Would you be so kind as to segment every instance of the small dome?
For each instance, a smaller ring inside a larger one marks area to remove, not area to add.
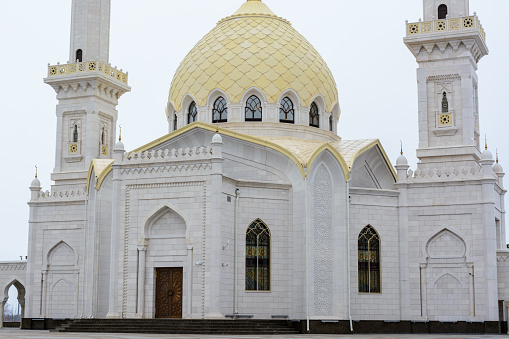
[[[493,160],[493,156],[491,152],[487,149],[485,149],[482,154],[481,156],[481,160]]]
[[[218,133],[217,133],[213,136],[212,141],[212,143],[222,143],[222,138],[220,134]]]
[[[268,103],[275,103],[284,91],[292,88],[298,95],[303,106],[310,106],[312,98],[319,94],[325,98],[326,111],[331,112],[338,99],[338,91],[332,74],[325,61],[308,41],[294,29],[288,21],[277,16],[261,0],[248,0],[232,15],[222,20],[207,34],[202,38],[183,60],[176,72],[170,88],[169,100],[177,111],[181,111],[183,98],[188,94],[194,98],[198,106],[205,106],[209,95],[214,89],[221,89],[229,98],[230,102],[237,103],[241,102],[242,96],[248,89],[255,87],[264,92]]]
[[[500,163],[497,162],[493,167],[493,169],[494,173],[499,174],[503,174],[504,172],[503,168],[500,164]]]
[[[30,187],[41,187],[41,184],[38,178],[36,176],[32,181]]]
[[[396,165],[399,166],[408,166],[408,161],[406,157],[403,154],[401,155],[397,158]]]
[[[124,150],[125,148],[124,144],[119,140],[116,144],[115,146],[115,150]]]

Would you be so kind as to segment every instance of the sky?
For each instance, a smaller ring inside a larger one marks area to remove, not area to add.
[[[393,165],[399,154],[401,140],[412,169],[416,167],[415,149],[418,145],[416,60],[403,43],[405,20],[416,23],[422,16],[422,0],[365,1],[329,0],[264,0],[272,11],[286,19],[316,48],[331,69],[338,87],[342,112],[338,130],[343,139],[379,138]],[[0,261],[18,260],[27,254],[29,186],[38,165],[43,190],[51,189],[50,175],[54,168],[56,124],[55,108],[57,101],[53,89],[43,83],[48,64],[66,63],[69,55],[71,0],[0,1],[0,63],[3,67],[0,85],[0,142],[2,146],[0,173],[2,192],[0,196]],[[110,63],[128,72],[132,92],[120,97],[118,123],[122,125],[122,138],[127,150],[134,149],[167,133],[168,129],[164,110],[174,72],[190,49],[223,18],[233,14],[245,0],[200,0],[188,1],[166,0],[112,0],[110,43]],[[493,153],[498,149],[502,165],[509,169],[509,149],[507,100],[509,91],[508,43],[509,26],[505,25],[509,4],[508,0],[470,0],[470,12],[476,11],[486,32],[490,54],[479,62],[480,134],[487,135],[489,146]]]

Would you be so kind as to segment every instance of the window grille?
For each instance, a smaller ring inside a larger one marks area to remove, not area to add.
[[[190,104],[189,108],[188,117],[188,124],[195,122],[197,119],[197,107],[195,102],[194,101]]]
[[[245,121],[262,121],[262,107],[260,99],[257,96],[253,95],[249,97],[246,103],[245,114]]]
[[[220,97],[214,102],[214,106],[212,112],[213,123],[221,122],[227,122],[227,117],[228,111],[227,104],[226,100],[222,97]]]
[[[280,122],[285,123],[294,123],[294,107],[292,101],[287,97],[286,97],[281,101],[280,112]]]
[[[380,274],[380,239],[378,234],[372,226],[368,225],[360,233],[358,239],[358,285],[360,293],[381,293]]]

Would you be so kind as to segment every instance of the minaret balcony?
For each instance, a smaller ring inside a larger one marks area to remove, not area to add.
[[[486,34],[477,16],[472,16],[436,20],[413,23],[407,23],[407,37],[418,35],[423,35],[435,33],[465,31],[477,31],[480,35],[486,44]]]
[[[81,62],[65,64],[48,65],[48,78],[57,77],[63,77],[85,75],[101,75],[110,77],[114,82],[118,82],[127,85],[128,83],[128,73],[125,73],[107,64],[97,61],[90,61],[86,62]]]

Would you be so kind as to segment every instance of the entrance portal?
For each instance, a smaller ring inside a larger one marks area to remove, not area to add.
[[[183,268],[156,268],[156,305],[155,318],[182,318],[182,297],[183,275]]]

